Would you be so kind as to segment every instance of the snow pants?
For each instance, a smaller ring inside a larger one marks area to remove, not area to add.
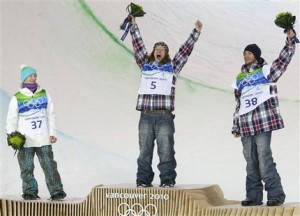
[[[34,176],[34,155],[36,154],[38,158],[40,164],[44,173],[47,186],[50,195],[53,195],[63,191],[63,187],[60,176],[57,169],[57,164],[54,158],[51,144],[40,147],[35,147],[23,148],[19,150],[17,155],[21,173],[22,184],[23,194],[27,194],[38,195],[38,185],[36,180]]]

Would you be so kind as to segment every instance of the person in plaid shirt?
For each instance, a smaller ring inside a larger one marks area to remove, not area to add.
[[[139,124],[139,143],[140,153],[137,161],[138,165],[136,187],[151,187],[154,177],[154,173],[152,169],[152,163],[154,144],[155,139],[157,144],[159,160],[158,168],[160,172],[160,187],[174,187],[177,174],[175,170],[177,164],[175,159],[174,142],[174,135],[175,129],[173,120],[175,116],[172,112],[176,108],[174,107],[175,91],[175,86],[177,78],[181,70],[187,61],[193,49],[194,45],[199,38],[202,27],[202,24],[198,19],[195,23],[195,27],[185,43],[181,46],[175,57],[171,60],[169,54],[169,47],[163,42],[156,42],[150,55],[148,53],[143,42],[135,17],[131,16],[131,33],[135,59],[142,73],[140,85],[138,92],[138,96],[136,109],[141,112]]]
[[[247,164],[246,169],[247,173],[246,180],[246,199],[241,202],[241,205],[246,206],[262,205],[263,195],[263,180],[267,194],[267,206],[277,206],[283,204],[285,200],[285,195],[281,183],[281,179],[277,171],[275,163],[272,156],[272,152],[270,147],[272,131],[283,128],[284,127],[283,120],[280,114],[276,83],[281,76],[286,70],[294,54],[295,50],[296,36],[295,31],[292,29],[287,31],[287,38],[286,43],[280,53],[279,57],[269,66],[261,56],[261,49],[255,44],[251,44],[246,47],[243,54],[245,63],[241,68],[241,72],[238,75],[233,85],[235,98],[237,103],[233,118],[233,122],[232,133],[236,138],[241,137],[241,141],[243,145],[243,153]]]

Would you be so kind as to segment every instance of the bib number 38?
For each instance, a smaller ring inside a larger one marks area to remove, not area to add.
[[[254,98],[248,99],[245,100],[245,108],[249,108],[249,107],[257,105],[257,99],[255,96]]]
[[[240,115],[247,113],[253,110],[258,106],[266,101],[273,96],[275,96],[270,94],[270,85],[265,85],[267,84],[263,85],[257,86],[244,93],[242,93],[241,100],[241,104],[239,112]]]

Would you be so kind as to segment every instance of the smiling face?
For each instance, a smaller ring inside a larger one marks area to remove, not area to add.
[[[32,74],[30,75],[25,79],[24,83],[33,84],[35,83],[37,78],[37,74]]]
[[[159,45],[155,47],[154,52],[154,57],[156,62],[160,63],[165,57],[167,53],[166,48],[163,46]]]
[[[153,49],[151,53],[148,57],[148,61],[150,62],[154,62],[154,61],[160,64],[165,64],[171,61],[169,54],[169,49],[167,45],[163,42],[157,42],[156,44],[155,42]]]
[[[245,63],[247,66],[251,66],[251,64],[257,62],[256,58],[255,57],[252,52],[248,51],[245,51],[243,55],[244,55],[244,59]]]

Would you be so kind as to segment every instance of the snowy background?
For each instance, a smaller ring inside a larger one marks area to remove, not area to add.
[[[18,163],[13,150],[6,144],[5,124],[8,105],[11,96],[18,90],[20,83],[20,63],[34,66],[38,72],[38,83],[48,91],[53,99],[57,118],[59,141],[53,147],[55,156],[65,189],[69,197],[86,197],[94,186],[101,184],[135,183],[138,153],[138,130],[139,113],[135,110],[140,74],[132,54],[130,35],[122,43],[119,39],[123,33],[119,28],[127,14],[125,9],[130,1],[85,1],[81,0],[15,1],[1,1],[0,99],[0,174],[0,197],[22,194]],[[294,0],[276,1],[237,1],[135,1],[148,13],[142,18],[137,19],[146,47],[150,53],[154,43],[158,41],[164,41],[169,45],[171,57],[175,55],[180,45],[185,41],[198,18],[204,24],[201,36],[177,83],[175,119],[175,145],[178,177],[177,184],[219,184],[226,199],[240,200],[245,198],[245,166],[240,139],[236,139],[231,135],[232,117],[235,106],[233,91],[230,87],[243,62],[242,52],[245,46],[251,43],[257,43],[262,50],[262,57],[271,64],[278,55],[285,42],[283,30],[274,25],[274,19],[279,12],[290,11],[299,18],[299,1]],[[286,202],[299,202],[299,46],[285,74],[278,83],[281,113],[285,121],[285,129],[273,133],[272,144],[273,154],[287,197]],[[41,168],[37,160],[35,174],[38,181],[41,197],[49,197]],[[155,151],[153,165],[156,175],[153,183],[157,186],[159,182],[157,166],[158,159]],[[299,21],[295,28],[299,33]]]

